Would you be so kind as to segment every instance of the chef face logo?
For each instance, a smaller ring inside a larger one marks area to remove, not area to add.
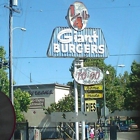
[[[69,26],[73,28],[75,30],[79,31],[83,30],[86,26],[89,16],[88,12],[86,8],[83,3],[79,2],[75,2],[72,6],[71,4],[68,10],[68,13],[67,18]]]

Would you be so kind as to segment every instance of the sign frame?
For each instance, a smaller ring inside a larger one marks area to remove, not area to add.
[[[103,75],[104,77],[103,73],[99,68],[95,67],[80,67],[82,68],[78,68],[74,73],[73,76],[75,81],[80,84],[83,85],[90,85],[102,83],[101,82],[103,79]]]
[[[85,100],[85,112],[96,112],[96,100]],[[94,111],[92,111],[92,108],[94,108]]]
[[[109,52],[107,46],[102,30],[99,28],[86,28],[83,30],[79,32],[72,29],[73,28],[65,27],[57,27],[53,30],[52,34],[47,51],[47,53],[46,53],[48,57],[61,58],[106,58],[109,56]],[[63,50],[62,52],[62,48],[63,46]],[[69,37],[70,39],[70,40],[68,39]]]

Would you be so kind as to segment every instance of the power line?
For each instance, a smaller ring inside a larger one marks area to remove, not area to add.
[[[40,59],[45,58],[45,59],[50,57],[44,56],[26,56],[28,57],[21,56],[23,57],[18,56],[17,57],[13,57],[13,59],[30,59],[28,58],[35,59]],[[121,56],[135,56],[135,55],[139,56],[140,54],[139,53],[137,54],[113,54],[109,55],[110,57]]]

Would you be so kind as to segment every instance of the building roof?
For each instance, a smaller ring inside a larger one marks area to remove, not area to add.
[[[22,85],[14,85],[13,88],[15,89],[20,88],[24,89],[25,88],[26,90],[27,86],[29,88],[39,89],[41,88],[52,87],[57,87],[68,88],[69,90],[70,86],[56,83],[52,83],[50,84],[36,84]]]

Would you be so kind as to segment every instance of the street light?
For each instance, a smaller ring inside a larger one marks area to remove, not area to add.
[[[103,80],[103,84],[104,96],[103,95],[104,99],[103,97],[104,101],[104,111],[103,109],[104,113],[104,120],[105,122],[106,112],[107,111],[106,108],[107,110],[106,103],[106,97],[105,84],[105,75],[109,75],[109,71],[107,69],[106,73],[103,69],[103,76],[104,76]]]
[[[12,34],[15,29],[20,29],[22,31],[26,31],[26,29],[22,27],[16,27],[12,29],[10,26],[9,33],[9,96],[13,105],[14,105],[14,101],[13,88],[13,63],[12,52],[13,48],[12,50],[13,37],[12,39],[13,35]]]
[[[26,31],[26,28],[20,27],[14,27],[12,30],[12,31],[16,29],[20,29],[22,31]]]

